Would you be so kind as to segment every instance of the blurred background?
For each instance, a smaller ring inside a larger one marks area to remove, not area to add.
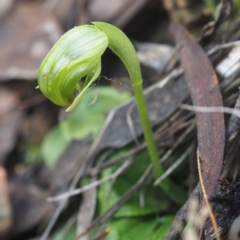
[[[37,79],[38,69],[43,59],[60,37],[67,31],[75,26],[89,24],[93,21],[101,21],[110,23],[122,29],[131,40],[138,51],[138,55],[141,65],[145,88],[150,87],[169,72],[165,67],[173,55],[175,43],[168,27],[170,21],[176,21],[184,26],[198,39],[201,35],[201,30],[204,25],[214,19],[216,7],[220,1],[180,0],[6,0],[0,0],[0,167],[0,239],[12,240],[39,239],[46,228],[58,204],[46,202],[47,197],[57,195],[65,192],[81,163],[81,159],[91,146],[98,133],[102,128],[107,112],[113,107],[130,100],[133,93],[129,81],[127,72],[123,65],[109,50],[103,55],[101,76],[94,86],[86,102],[87,106],[97,96],[97,100],[92,109],[81,106],[71,115],[65,113],[65,108],[56,106],[43,96],[37,87]],[[80,195],[71,199],[46,239],[74,239],[76,235],[76,214],[80,211],[84,196]],[[158,220],[158,224],[164,224],[166,233],[179,206],[171,205],[166,198],[160,208],[150,204],[149,212],[139,212],[130,216],[144,216],[156,218],[158,211],[167,212],[166,219]],[[186,192],[190,192],[199,179],[193,178],[192,184],[187,184],[189,165],[185,164],[180,171],[181,178],[178,182],[182,185]],[[89,237],[80,239],[131,239],[127,238],[110,237],[104,229],[108,226],[104,224],[101,230]],[[125,153],[134,146],[132,139],[125,143],[114,146],[110,149],[120,148]],[[165,149],[159,152],[165,153],[174,140],[174,132],[161,146]],[[195,133],[192,129],[192,135],[184,142],[186,150],[186,144],[194,142]],[[99,203],[95,202],[91,219],[98,214]],[[225,39],[222,34],[217,43],[224,43]],[[121,126],[121,121],[119,125],[113,126],[113,131]],[[83,183],[91,181],[87,176]],[[86,216],[84,222],[92,222]],[[191,177],[196,169],[192,167]],[[96,90],[101,86],[104,90]],[[155,229],[155,221],[151,229]],[[130,180],[130,187],[134,181]],[[146,224],[144,228],[151,226]],[[110,95],[113,100],[109,100]],[[102,104],[98,103],[101,99]],[[112,152],[107,154],[111,156]]]

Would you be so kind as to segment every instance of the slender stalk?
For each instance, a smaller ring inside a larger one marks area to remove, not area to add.
[[[137,85],[133,86],[134,93],[136,98],[136,102],[138,110],[139,115],[143,129],[144,136],[146,141],[148,150],[150,157],[154,170],[155,179],[158,179],[164,172],[164,170],[161,164],[159,155],[157,149],[156,143],[153,134],[147,110],[146,103],[143,93],[142,84]],[[159,184],[166,194],[170,197],[172,201],[178,204],[183,204],[186,198],[186,196],[185,192],[180,190],[170,179],[166,178],[159,183]],[[176,197],[176,193],[178,192],[179,194],[177,199]]]
[[[133,90],[136,98],[136,102],[138,111],[142,126],[144,134],[145,139],[147,144],[148,151],[154,168],[155,176],[156,178],[160,177],[163,173],[164,172],[163,168],[160,163],[160,158],[157,149],[156,144],[154,139],[148,114],[145,99],[143,93],[142,83],[141,85],[134,86]]]

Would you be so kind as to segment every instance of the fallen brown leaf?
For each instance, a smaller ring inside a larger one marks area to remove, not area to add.
[[[174,23],[170,26],[177,43],[182,45],[180,52],[180,56],[185,75],[189,88],[193,105],[199,106],[210,107],[217,106],[222,107],[222,98],[217,77],[210,61],[205,53],[198,43],[196,42],[184,28],[177,24]],[[201,165],[201,173],[208,198],[214,195],[218,185],[217,180],[220,176],[222,167],[224,148],[225,137],[224,118],[223,113],[213,113],[196,112],[199,153]]]

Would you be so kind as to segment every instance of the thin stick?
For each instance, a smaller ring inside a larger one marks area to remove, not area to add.
[[[103,169],[119,163],[127,158],[128,158],[134,155],[138,154],[143,151],[146,147],[146,143],[144,142],[139,146],[116,158],[108,162],[104,163],[99,166],[94,167],[88,170],[88,173],[87,171],[86,175],[93,174],[97,174]]]
[[[198,167],[199,177],[200,182],[203,194],[203,197],[205,201],[209,214],[213,227],[216,237],[216,240],[221,240],[220,235],[219,237],[218,227],[216,221],[216,220],[212,211],[208,198],[205,187],[202,176],[201,171],[201,165],[200,161],[199,150],[197,150],[197,163]]]
[[[195,106],[184,104],[183,104],[179,106],[181,107],[179,108],[185,109],[190,111],[199,112],[203,112],[208,113],[217,112],[226,113],[234,115],[238,117],[240,117],[240,111],[236,109],[227,107],[207,107],[199,106]]]
[[[191,120],[189,121],[193,123],[186,129],[186,130],[177,140],[172,146],[164,155],[161,159],[162,164],[164,162],[165,162],[174,151],[182,142],[189,133],[191,133],[195,126],[195,121]]]
[[[114,173],[99,180],[93,182],[87,185],[77,189],[75,189],[71,191],[67,191],[67,192],[54,197],[51,197],[47,198],[47,201],[50,202],[60,201],[69,197],[77,195],[90,189],[98,186],[108,181],[116,179],[119,175],[123,173],[133,162],[133,159],[130,159],[122,164]]]
[[[216,46],[208,51],[207,54],[209,56],[218,51],[222,49],[229,48],[236,46],[239,46],[240,45],[240,41],[236,41],[232,42],[219,45]]]
[[[180,157],[173,165],[166,170],[162,176],[160,176],[156,181],[155,179],[154,186],[157,186],[160,182],[171,174],[185,159],[191,152],[193,148],[192,144]]]

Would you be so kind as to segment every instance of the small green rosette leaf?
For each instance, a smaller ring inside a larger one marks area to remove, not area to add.
[[[64,34],[55,45],[43,61],[40,67],[38,75],[38,84],[40,89],[44,95],[57,105],[64,106],[70,106],[66,111],[71,111],[77,104],[84,93],[92,83],[92,82],[96,80],[100,74],[101,68],[101,57],[108,45],[108,39],[105,33],[95,26],[91,25],[83,25],[85,26],[76,27]],[[79,89],[78,82],[81,78],[85,78],[85,81],[81,91],[75,99],[74,95],[75,89]]]

